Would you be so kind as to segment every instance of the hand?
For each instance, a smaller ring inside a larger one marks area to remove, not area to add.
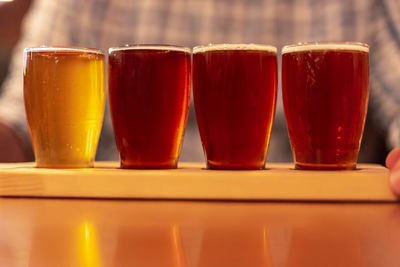
[[[392,190],[394,191],[396,195],[400,196],[400,145],[399,145],[391,151],[388,155],[386,159],[386,165],[390,170],[390,182]]]

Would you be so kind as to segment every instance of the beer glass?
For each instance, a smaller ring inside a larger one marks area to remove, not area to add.
[[[37,167],[62,168],[76,168],[93,166],[103,119],[105,103],[104,80],[104,56],[100,51],[86,48],[62,47],[39,47],[24,49],[24,98],[28,125],[36,161]]]
[[[260,169],[264,167],[275,110],[277,91],[277,63],[276,48],[271,46],[251,44],[216,44],[214,45],[200,46],[193,48],[193,90],[196,115],[203,147],[206,156],[208,169]]]
[[[369,49],[366,44],[358,43],[305,43],[295,45],[285,46],[282,50],[282,79],[283,99],[287,125],[296,167],[298,169],[355,169],[366,116],[369,90]]]
[[[114,129],[117,147],[119,152],[122,168],[176,168],[181,146],[188,113],[190,95],[191,61],[191,52],[189,48],[159,45],[137,45],[109,49],[109,97],[112,121]]]

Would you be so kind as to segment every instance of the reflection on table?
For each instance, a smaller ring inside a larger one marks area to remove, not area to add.
[[[15,199],[0,198],[0,266],[138,266],[142,267],[153,266],[173,267],[194,266],[198,267],[245,266],[308,266],[369,266],[374,267],[399,266],[400,258],[400,206],[396,204],[288,203],[235,202],[134,201],[72,200]]]

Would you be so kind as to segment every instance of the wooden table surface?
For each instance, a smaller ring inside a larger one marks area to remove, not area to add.
[[[395,203],[343,203],[245,202],[114,200],[45,199],[26,198],[0,198],[0,266],[41,266],[133,266],[148,267],[191,266],[202,267],[247,266],[251,267],[266,266],[327,267],[364,266],[379,267],[400,266],[400,205]]]

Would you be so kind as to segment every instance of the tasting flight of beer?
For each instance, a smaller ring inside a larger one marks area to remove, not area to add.
[[[135,45],[110,48],[108,52],[108,75],[106,75],[106,54],[97,49],[78,47],[40,47],[26,48],[24,52],[24,97],[27,121],[37,167],[48,168],[82,168],[93,167],[104,115],[107,81],[110,112],[122,169],[177,169],[189,109],[192,89],[196,117],[208,169],[237,170],[259,170],[264,169],[277,100],[278,80],[277,48],[269,45],[253,44],[210,44],[191,48],[169,45]],[[301,170],[355,170],[366,117],[369,91],[369,48],[367,44],[352,42],[311,42],[289,45],[282,48],[282,96],[288,131],[294,159],[294,168]]]

